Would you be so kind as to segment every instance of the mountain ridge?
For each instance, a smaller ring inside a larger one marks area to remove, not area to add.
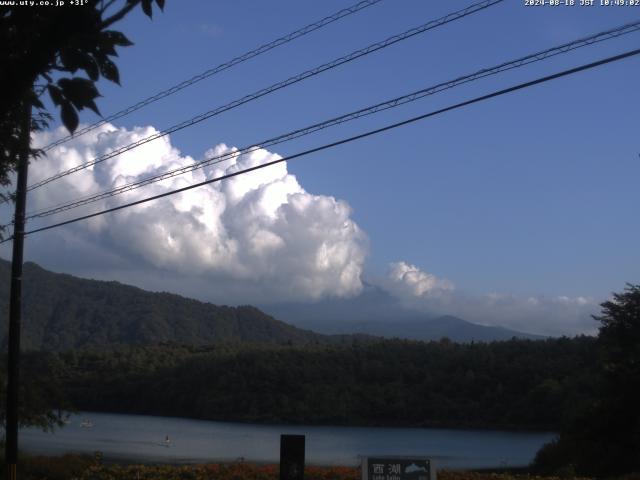
[[[290,324],[325,334],[352,334],[361,333],[388,338],[400,338],[423,341],[438,340],[445,337],[458,342],[509,340],[515,338],[536,340],[546,338],[542,336],[513,330],[500,326],[487,326],[473,323],[452,315],[431,315],[403,306],[400,301],[381,288],[365,282],[363,293],[359,296],[343,299],[321,300],[312,305],[292,302],[259,306],[262,310]]]
[[[279,344],[338,343],[351,340],[340,336],[328,336],[297,328],[275,319],[253,306],[220,306],[191,299],[167,292],[151,292],[118,282],[83,279],[67,274],[51,272],[32,262],[26,262],[24,266],[22,340],[23,349],[57,351],[84,347],[94,348],[123,345],[150,345],[166,343],[205,345],[233,342]],[[0,312],[8,317],[10,263],[0,259]],[[3,322],[0,326],[0,336],[6,339],[7,325]]]
[[[58,351],[81,348],[104,348],[127,345],[154,345],[171,343],[198,346],[225,343],[253,343],[294,345],[351,343],[361,341],[373,341],[376,337],[397,338],[426,341],[447,338],[457,342],[508,340],[512,338],[542,338],[497,327],[485,327],[451,316],[433,318],[411,311],[398,310],[395,299],[380,288],[368,285],[360,299],[329,299],[313,304],[285,304],[257,307],[249,305],[237,306],[217,305],[166,292],[152,292],[115,281],[85,279],[62,273],[51,272],[32,262],[25,262],[24,267],[22,349]],[[8,318],[10,262],[0,259],[0,311]],[[0,336],[6,346],[7,325],[3,322],[0,326]]]

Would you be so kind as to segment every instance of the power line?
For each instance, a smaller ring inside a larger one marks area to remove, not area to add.
[[[294,76],[251,94],[182,122],[159,132],[72,168],[49,177],[29,186],[28,191],[38,188],[58,179],[102,162],[154,140],[194,125],[210,118],[281,89],[342,65],[379,50],[383,49],[401,41],[488,8],[505,0],[484,0],[457,11],[408,30],[402,33],[373,44],[344,56]]]
[[[617,37],[640,30],[640,20],[585,37],[488,68],[482,69],[471,74],[463,76],[352,112],[281,135],[258,143],[216,156],[208,158],[196,163],[175,169],[140,180],[123,185],[114,189],[90,195],[33,212],[28,213],[26,219],[42,218],[92,203],[208,166],[220,163],[236,156],[289,141],[324,129],[405,104],[455,87],[473,81],[550,58],[573,50]]]
[[[245,53],[226,62],[218,65],[147,98],[131,106],[112,114],[101,120],[78,130],[72,135],[66,136],[45,146],[42,150],[47,151],[70,140],[93,130],[109,122],[116,120],[155,102],[178,92],[205,79],[285,44],[310,33],[334,22],[378,3],[383,0],[364,0],[313,23],[305,26],[297,30]]]
[[[497,91],[418,116],[373,130],[314,148],[276,160],[211,179],[157,195],[104,210],[25,232],[24,234],[28,235],[48,230],[138,205],[220,181],[244,174],[283,162],[291,160],[368,137],[422,120],[437,115],[526,88],[617,61],[640,54],[640,49],[636,49],[627,52],[576,67]],[[0,242],[4,243],[13,237]]]

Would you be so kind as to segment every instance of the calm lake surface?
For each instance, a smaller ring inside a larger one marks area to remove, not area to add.
[[[554,433],[519,433],[499,431],[391,428],[305,426],[263,425],[216,422],[175,418],[83,412],[71,417],[69,424],[52,434],[29,428],[20,431],[20,448],[27,452],[51,455],[58,455],[69,452],[90,453],[101,451],[107,460],[125,459],[140,462],[196,463],[223,461],[236,461],[241,457],[250,462],[277,463],[279,458],[279,440],[281,434],[306,434],[306,464],[359,466],[359,456],[376,455],[414,455],[434,458],[437,468],[484,468],[527,465],[541,446],[553,438]],[[92,427],[81,426],[82,421],[91,421]],[[169,447],[164,443],[167,435],[170,439]]]

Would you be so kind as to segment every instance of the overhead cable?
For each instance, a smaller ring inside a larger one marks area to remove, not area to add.
[[[547,59],[586,46],[614,38],[640,30],[640,20],[585,37],[513,60],[463,76],[398,97],[299,129],[238,149],[204,159],[198,162],[155,175],[105,191],[28,213],[25,220],[46,217],[76,208],[127,192],[205,167],[221,163],[237,156],[282,143],[337,125],[386,110],[480,79]]]
[[[184,187],[90,214],[77,217],[58,223],[24,232],[28,235],[48,230],[135,206],[206,185],[228,179],[277,164],[299,158],[387,131],[401,127],[431,117],[493,98],[587,70],[618,61],[640,54],[640,49],[636,49],[621,54],[605,58],[598,61],[586,64],[519,84],[443,108],[396,123],[314,148],[279,159],[214,178]],[[8,242],[13,237],[9,237],[0,243]],[[394,176],[398,176],[396,171]]]
[[[92,124],[78,130],[73,135],[68,135],[45,146],[42,150],[47,151],[70,140],[93,130],[107,123],[114,121],[155,102],[178,92],[216,74],[226,70],[312,32],[382,1],[383,0],[364,0],[315,22],[260,46],[228,61],[216,66],[153,95],[137,103],[110,115]]]
[[[152,141],[196,124],[264,96],[332,69],[430,30],[478,12],[505,0],[484,0],[457,11],[408,30],[402,33],[373,44],[327,63],[306,71],[229,103],[206,112],[130,144],[119,148],[101,156],[44,179],[28,187],[28,192],[58,179],[82,170],[126,152]]]

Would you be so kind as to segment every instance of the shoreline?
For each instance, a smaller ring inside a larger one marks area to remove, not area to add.
[[[483,433],[489,432],[504,433],[545,434],[558,435],[556,431],[546,428],[530,428],[511,426],[473,426],[437,424],[406,425],[390,423],[375,423],[371,424],[355,423],[316,423],[312,422],[288,423],[281,421],[237,420],[226,419],[220,420],[216,419],[157,414],[99,410],[77,410],[67,412],[72,415],[83,416],[89,416],[93,414],[120,415],[193,421],[229,425],[235,425],[258,426],[274,428],[293,428],[310,427],[380,429],[405,429],[418,430],[422,429],[450,431],[463,431]]]
[[[173,465],[194,465],[208,463],[236,463],[242,460],[257,464],[270,464],[278,461],[280,436],[284,434],[301,434],[307,437],[306,459],[308,465],[353,467],[359,465],[361,457],[378,455],[425,456],[432,458],[440,468],[457,469],[490,469],[527,467],[541,446],[551,440],[555,434],[474,430],[356,427],[263,425],[205,421],[172,417],[138,416],[92,412],[79,412],[71,417],[68,425],[51,433],[44,433],[34,427],[22,432],[20,437],[22,450],[32,455],[53,456],[72,452],[81,455],[93,455],[98,450],[105,461],[120,464]],[[84,422],[93,424],[92,428],[81,428]],[[168,435],[171,441],[169,447],[163,443]]]

